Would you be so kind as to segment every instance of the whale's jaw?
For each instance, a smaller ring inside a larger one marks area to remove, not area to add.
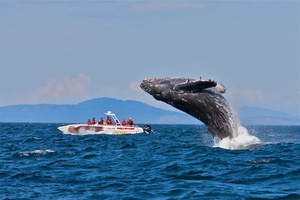
[[[144,79],[140,86],[143,90],[151,95],[156,99],[164,102],[180,110],[189,114],[203,122],[207,127],[209,131],[214,137],[218,137],[221,139],[228,137],[232,138],[234,132],[237,128],[235,124],[236,123],[231,120],[236,117],[225,98],[221,94],[216,82],[208,80],[208,81],[195,80],[186,78],[180,78],[176,77],[172,78],[160,78]],[[225,92],[225,88],[223,88],[222,92]]]

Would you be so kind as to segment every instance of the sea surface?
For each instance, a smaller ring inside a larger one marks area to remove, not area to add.
[[[0,199],[96,199],[239,199],[300,199],[300,126],[246,126],[247,137],[242,135],[238,140],[223,143],[213,139],[204,125],[152,125],[153,132],[148,134],[118,135],[78,135],[64,134],[56,128],[66,124],[20,123],[0,123]]]

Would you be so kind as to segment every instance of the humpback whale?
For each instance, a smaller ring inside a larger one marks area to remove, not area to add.
[[[225,87],[221,84],[219,84],[212,80],[198,80],[180,77],[166,77],[164,78],[148,78],[144,79],[140,86],[143,90],[153,96],[157,100],[162,101],[196,118],[204,123],[213,137],[217,137],[221,139],[229,137],[231,139],[238,130],[239,123],[236,117],[235,113],[221,93],[225,93]]]

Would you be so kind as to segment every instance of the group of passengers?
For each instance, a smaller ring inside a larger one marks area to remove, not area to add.
[[[113,125],[113,123],[110,117],[107,117],[106,121],[104,121],[102,117],[101,118],[97,123],[99,125]],[[125,126],[130,126],[134,125],[133,121],[130,117],[126,122],[124,118],[122,121],[122,125]],[[87,124],[90,125],[95,125],[96,123],[95,118],[95,117],[91,119],[93,120],[88,119]],[[117,125],[121,125],[117,119],[116,124]]]
[[[92,118],[92,120],[88,119],[87,123],[88,125],[92,125],[96,124],[95,119],[96,118]]]
[[[133,121],[130,117],[126,122],[123,118],[122,123],[122,125],[127,125],[131,126],[134,125]]]

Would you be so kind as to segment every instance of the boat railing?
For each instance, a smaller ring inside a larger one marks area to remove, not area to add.
[[[110,111],[109,111],[106,113],[105,114],[113,119],[116,125],[118,125],[123,126],[118,119],[114,113]]]

